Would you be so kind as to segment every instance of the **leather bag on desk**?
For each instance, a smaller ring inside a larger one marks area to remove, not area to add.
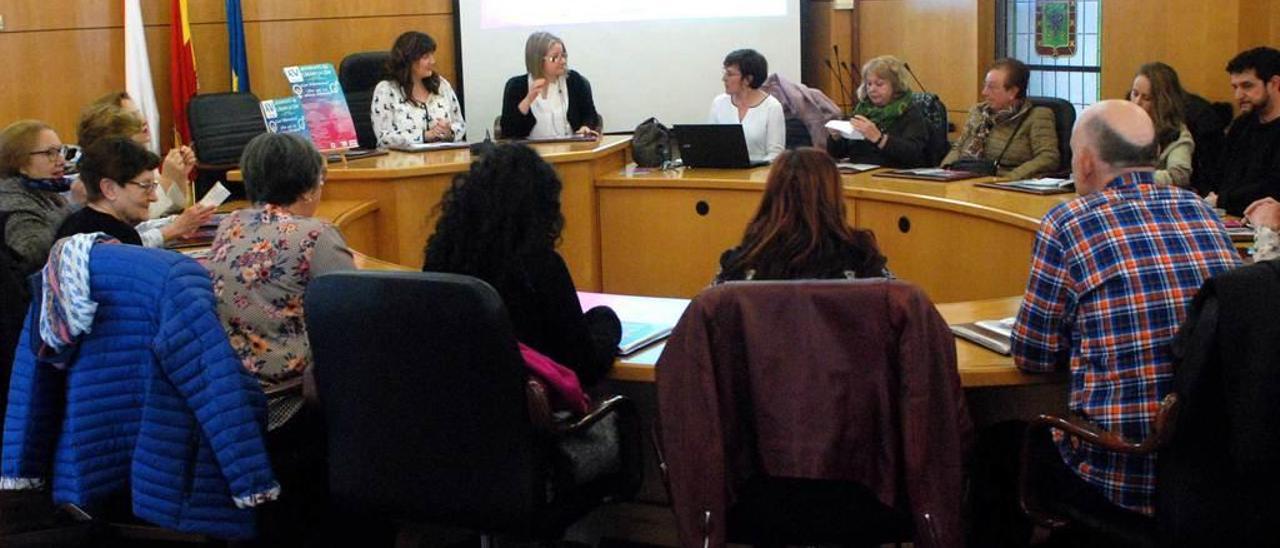
[[[962,459],[971,428],[956,367],[954,338],[922,290],[903,282],[877,279],[822,282],[743,282],[723,284],[704,291],[691,304],[676,327],[656,368],[662,448],[682,546],[726,545],[728,514],[750,479],[757,476],[852,481],[867,487],[883,505],[909,515],[915,524],[916,547],[962,546],[961,507]]]
[[[639,167],[661,167],[663,163],[672,159],[673,151],[679,150],[674,141],[674,136],[670,128],[663,125],[655,118],[651,117],[639,124],[634,131],[632,142],[633,159]]]

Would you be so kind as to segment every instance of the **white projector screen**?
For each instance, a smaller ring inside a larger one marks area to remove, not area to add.
[[[605,121],[605,131],[628,131],[652,115],[665,124],[706,122],[712,97],[722,92],[722,60],[727,53],[738,48],[754,48],[768,58],[769,70],[799,82],[801,62],[799,0],[525,0],[462,0],[458,1],[464,105],[469,141],[481,141],[501,111],[503,87],[510,77],[525,74],[524,45],[529,34],[543,29],[564,39],[570,67],[589,79],[597,109]]]

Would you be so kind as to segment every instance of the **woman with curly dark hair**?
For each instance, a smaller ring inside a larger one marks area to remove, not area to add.
[[[720,260],[721,270],[715,281],[862,278],[889,276],[885,257],[881,255],[872,231],[853,228],[847,224],[839,172],[834,162],[825,152],[812,148],[802,148],[792,151],[785,151],[776,158],[768,176],[764,195],[757,213],[747,227],[741,244],[723,253]]]
[[[496,289],[508,309],[518,340],[574,371],[584,386],[594,385],[610,369],[621,334],[621,325],[615,313],[607,307],[595,307],[584,314],[567,266],[555,250],[565,221],[560,210],[561,183],[553,169],[535,152],[524,145],[500,144],[471,164],[469,172],[456,177],[436,212],[436,230],[427,242],[424,270],[465,274],[484,280]]]

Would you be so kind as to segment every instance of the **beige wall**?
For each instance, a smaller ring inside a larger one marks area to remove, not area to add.
[[[123,12],[120,0],[0,0],[0,12],[6,26],[0,34],[0,49],[9,60],[0,95],[0,120],[4,123],[22,118],[39,118],[52,124],[65,142],[74,142],[74,128],[80,109],[95,97],[124,87]],[[452,2],[448,0],[362,0],[353,3],[312,0],[243,0],[247,56],[254,93],[263,99],[289,95],[280,68],[287,65],[326,62],[336,65],[347,52],[387,49],[398,34],[411,28],[429,33],[439,42],[438,68],[445,77],[455,81]],[[230,85],[224,5],[223,0],[189,0],[189,13],[201,92],[228,91]],[[167,143],[172,133],[169,112],[169,0],[141,0],[154,82],[161,113],[161,134]]]

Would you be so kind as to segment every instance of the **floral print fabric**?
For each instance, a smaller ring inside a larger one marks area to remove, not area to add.
[[[293,215],[278,206],[267,206],[234,212],[222,221],[213,242],[208,263],[218,304],[218,312],[233,349],[245,368],[257,376],[264,384],[271,385],[299,376],[310,364],[310,354],[304,319],[303,298],[307,284],[314,277],[329,271],[354,269],[353,258],[338,230],[330,224],[318,219]]]

